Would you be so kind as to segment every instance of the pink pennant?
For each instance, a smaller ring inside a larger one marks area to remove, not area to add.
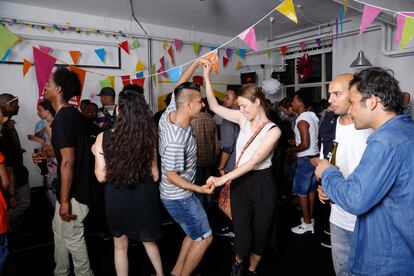
[[[168,79],[168,75],[166,71],[165,73],[165,61],[164,56],[160,58],[160,62],[161,66],[158,70],[157,73],[161,73],[161,74],[163,77]]]
[[[414,17],[414,12],[408,12],[406,13],[398,14],[397,17],[397,23],[396,30],[395,41],[398,43],[402,42],[401,41],[403,30],[404,25],[406,16],[403,15],[405,15],[409,16]]]
[[[131,83],[130,78],[130,76],[128,75],[124,75],[126,76],[121,76],[122,82],[124,87],[130,84]]]
[[[38,84],[39,93],[39,97],[42,97],[43,93],[43,90],[48,79],[49,78],[53,68],[56,61],[56,58],[53,57],[40,50],[35,47],[33,47],[33,54],[36,73],[36,76]]]
[[[365,5],[364,8],[361,23],[360,30],[360,34],[362,34],[368,26],[372,24],[372,23],[379,14],[381,11],[382,10],[378,8],[373,6]]]
[[[181,47],[182,47],[183,43],[181,40],[175,39],[174,40],[174,44],[177,52],[180,51]]]
[[[300,47],[302,51],[305,47],[305,42],[300,42]]]
[[[119,46],[128,54],[129,54],[129,50],[128,41],[124,41],[120,43],[119,42]]]
[[[45,53],[48,54],[49,54],[52,49],[46,46],[39,45],[40,50]]]
[[[250,27],[239,35],[238,37],[252,49],[256,51],[257,50],[256,39],[255,30],[253,26],[251,27]]]

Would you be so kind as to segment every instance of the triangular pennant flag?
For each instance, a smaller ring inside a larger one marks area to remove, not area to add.
[[[23,67],[23,71],[22,69],[23,77],[25,77],[25,76],[29,70],[32,65],[32,64],[29,60],[25,59],[24,58]]]
[[[163,78],[168,78],[168,74],[165,71],[165,61],[164,57],[165,56],[161,57],[159,61],[160,61],[161,66],[157,71],[157,73],[161,74],[161,76],[165,77]]]
[[[305,46],[305,42],[300,42],[300,46],[301,50],[304,50]]]
[[[235,55],[236,54],[242,58],[246,57],[245,56],[245,49],[238,49],[235,51]]]
[[[181,47],[182,47],[183,43],[181,40],[175,39],[174,38],[174,42],[175,48],[177,52],[180,51]]]
[[[76,51],[70,50],[72,51],[69,51],[71,57],[73,61],[73,62],[75,65],[78,64],[79,59],[80,55],[80,51]]]
[[[230,59],[233,51],[233,49],[229,48],[227,48],[226,51],[226,55],[228,59]]]
[[[203,86],[204,80],[203,76],[195,75],[194,77],[193,75],[192,82],[193,82],[200,85],[201,86]]]
[[[168,78],[174,83],[175,83],[180,79],[182,72],[182,67],[180,66],[181,67],[177,67],[169,70],[168,73]]]
[[[10,49],[21,39],[6,28],[2,25],[0,24],[0,58],[2,61],[5,55],[8,51]]]
[[[295,10],[292,0],[286,0],[283,2],[275,8],[278,11],[284,15],[297,24],[298,24],[298,21]]]
[[[33,47],[33,54],[37,80],[39,92],[39,97],[41,97],[42,96],[44,87],[51,73],[57,59],[53,57],[36,48],[37,47]]]
[[[123,75],[125,76],[121,76],[122,82],[124,87],[130,84],[131,83],[130,76],[128,75]]]
[[[101,88],[108,87],[112,87],[112,84],[110,80],[106,78],[106,79],[100,81],[100,86]]]
[[[364,5],[363,15],[362,16],[360,28],[360,34],[362,34],[368,26],[372,24],[372,23],[379,14],[381,11],[382,10],[374,6]]]
[[[236,71],[237,70],[241,70],[240,69],[242,65],[240,60],[238,61],[237,62],[235,66]]]
[[[343,19],[344,13],[344,9],[341,5],[340,10],[339,22],[340,26],[340,33],[344,32],[343,31]]]
[[[223,67],[226,67],[227,63],[228,65],[229,59],[223,56]]]
[[[287,46],[282,46],[280,49],[282,56],[285,57],[286,55],[287,50]]]
[[[406,17],[401,40],[400,49],[404,49],[405,48],[407,43],[411,41],[414,37],[414,19],[410,17]]]
[[[130,48],[133,49],[139,48],[140,46],[140,44],[137,38],[134,38],[131,44],[130,43]]]
[[[318,38],[317,37],[316,42],[318,48],[321,47],[321,40],[322,39]]]
[[[145,78],[140,78],[138,79],[132,79],[131,81],[134,85],[138,85],[143,88],[144,88],[144,86]]]
[[[272,54],[272,49],[268,49],[267,52],[268,57],[271,58]]]
[[[49,54],[50,53],[52,49],[49,47],[41,45],[39,45],[40,50],[47,54]]]
[[[145,68],[145,64],[140,60],[139,59],[135,67],[135,72],[137,72],[143,70]]]
[[[338,18],[336,18],[335,23],[335,27],[336,33],[335,38],[337,41],[338,37]]]
[[[142,78],[144,77],[144,72],[140,72],[136,74],[136,78],[139,78],[137,79]]]
[[[81,84],[80,91],[80,95],[74,97],[69,100],[69,103],[77,107],[79,105],[83,90],[86,75],[86,71],[78,67],[74,66],[69,66],[71,71],[75,72],[78,76],[80,80]]]
[[[216,50],[217,51],[210,52],[205,58],[210,60],[212,64],[212,72],[218,74],[219,70],[218,57],[218,51]]]
[[[344,14],[348,13],[347,12],[348,6],[348,0],[344,0]]]
[[[157,83],[156,81],[157,77],[156,79],[156,70],[155,65],[152,65],[150,68],[150,73],[152,80],[152,82],[153,80],[155,87]]]
[[[124,41],[120,43],[119,42],[119,46],[128,54],[129,54],[129,50],[128,41]]]
[[[406,16],[405,15],[409,16],[414,17],[414,12],[405,12],[407,13],[398,14],[397,17],[397,22],[395,40],[398,43],[402,42],[401,41],[401,39]]]
[[[105,49],[103,48],[99,49],[96,49],[95,52],[103,64],[105,61]]]
[[[252,49],[255,51],[257,50],[256,37],[255,33],[255,29],[252,25],[252,27],[250,27],[246,30],[238,35],[238,37]]]
[[[108,76],[107,79],[110,80],[111,86],[113,88],[115,88],[115,77],[113,76]]]
[[[175,61],[174,57],[173,48],[171,45],[168,50],[168,53],[171,59],[172,64],[175,65]]]
[[[11,49],[8,49],[1,60],[2,63],[4,63],[10,54],[11,53]]]
[[[163,41],[163,42],[162,46],[164,50],[167,49],[168,45],[166,41]]]
[[[198,56],[199,56],[200,46],[201,46],[200,43],[194,42],[192,44],[194,52],[195,55]]]
[[[217,49],[219,47],[213,46],[211,46],[210,49],[210,51],[213,51]]]

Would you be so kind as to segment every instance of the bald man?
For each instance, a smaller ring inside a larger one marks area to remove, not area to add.
[[[359,162],[365,149],[367,137],[372,133],[372,129],[356,130],[348,111],[350,106],[349,97],[350,97],[349,84],[353,77],[353,74],[342,74],[335,77],[329,84],[329,98],[330,108],[335,114],[339,116],[336,124],[335,139],[338,143],[336,158],[336,164],[346,179],[350,173],[351,174]],[[347,267],[348,257],[350,250],[353,232],[356,220],[356,216],[345,211],[341,207],[336,204],[331,204],[330,225],[332,251],[332,260],[336,275],[350,275]],[[318,186],[318,192],[319,198],[322,203],[328,199],[322,190],[322,186]]]

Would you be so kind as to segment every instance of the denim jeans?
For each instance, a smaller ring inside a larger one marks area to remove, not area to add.
[[[332,223],[330,223],[331,243],[332,248],[331,249],[332,255],[332,259],[335,272],[337,276],[346,276],[351,275],[347,267],[348,263],[349,254],[351,246],[353,233],[352,231],[349,231],[339,227]]]
[[[7,234],[5,233],[1,234],[0,235],[0,274],[1,276],[5,265],[6,260],[9,253],[8,248]]]
[[[297,165],[295,174],[293,182],[292,194],[299,196],[307,196],[309,192],[315,192],[317,187],[315,173],[314,175],[315,167],[311,163],[309,157],[306,156],[302,157],[297,157]]]

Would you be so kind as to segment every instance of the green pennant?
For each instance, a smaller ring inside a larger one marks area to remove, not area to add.
[[[199,56],[200,47],[201,47],[200,43],[195,42],[193,43],[192,44],[194,52],[195,55],[198,56]]]
[[[153,81],[155,86],[156,86],[157,82],[156,69],[155,65],[152,65],[150,68],[150,73],[152,80]]]
[[[140,47],[140,43],[139,43],[138,39],[135,38],[130,45],[130,46],[131,49],[135,49]]]
[[[112,85],[111,80],[107,79],[103,79],[105,80],[101,80],[100,83],[101,88],[108,87],[112,87]]]
[[[268,57],[270,58],[272,55],[272,49],[268,49],[267,52]]]
[[[0,60],[2,60],[6,53],[7,53],[8,49],[12,48],[20,39],[20,38],[11,32],[6,28],[2,25],[0,23]]]
[[[402,36],[400,45],[400,49],[404,49],[405,48],[407,43],[411,41],[414,37],[414,19],[410,17],[406,16],[408,17],[405,17],[405,22],[403,28]]]

